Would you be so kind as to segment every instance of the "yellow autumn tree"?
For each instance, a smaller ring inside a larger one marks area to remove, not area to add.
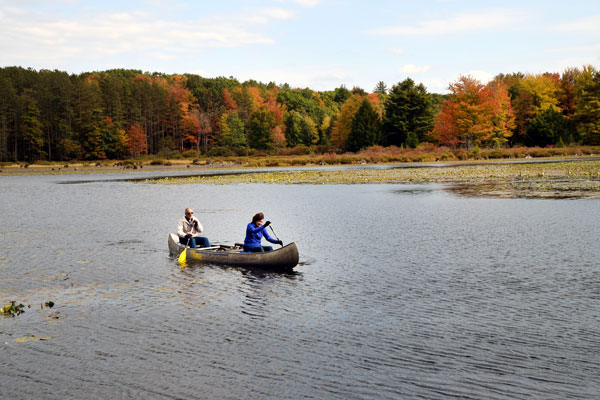
[[[353,94],[345,101],[341,108],[337,119],[334,124],[331,134],[330,139],[332,145],[339,148],[344,148],[346,144],[349,135],[352,128],[352,122],[354,117],[361,105],[363,100],[362,96],[358,94]]]

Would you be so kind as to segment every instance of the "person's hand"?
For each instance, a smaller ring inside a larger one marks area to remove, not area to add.
[[[266,221],[264,224],[264,226],[265,228],[269,226],[271,222],[270,221]]]
[[[278,240],[277,243],[278,244],[282,246],[283,246],[283,242],[280,240]]]

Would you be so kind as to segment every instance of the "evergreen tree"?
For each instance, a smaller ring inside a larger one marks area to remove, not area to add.
[[[383,81],[379,81],[376,85],[374,89],[374,93],[380,94],[384,94],[383,95],[387,94],[387,86]]]
[[[106,118],[103,122],[100,132],[101,140],[101,150],[104,154],[106,158],[113,159],[120,159],[126,157],[128,152],[127,143],[127,139],[125,135],[125,131],[121,129],[113,122],[111,118]]]
[[[23,118],[21,130],[24,147],[24,152],[25,156],[28,161],[35,161],[41,159],[46,153],[41,149],[44,143],[43,126],[40,120],[40,112],[36,100],[32,97],[32,92],[29,90],[22,94],[23,102],[25,106],[25,112]]]
[[[586,66],[583,71],[577,82],[576,86],[578,97],[576,105],[577,109],[575,117],[578,125],[578,131],[584,144],[593,145],[600,145],[600,72],[590,66]]]
[[[334,92],[334,101],[340,105],[344,103],[351,95],[350,91],[344,86],[346,85],[341,85],[340,87],[335,89]]]
[[[537,146],[544,147],[548,145],[558,144],[560,140],[565,141],[569,141],[568,137],[569,133],[569,121],[563,116],[561,112],[551,108],[546,108],[548,109],[538,111],[534,118],[530,120],[527,126],[526,145],[531,146]]]
[[[103,144],[101,128],[97,126],[94,130],[90,131],[84,136],[82,141],[82,145],[84,152],[84,158],[88,160],[97,160],[107,158],[103,150],[102,151]]]
[[[17,111],[15,105],[18,103],[17,96],[12,80],[4,76],[4,70],[0,69],[0,97],[0,162],[9,160],[10,159],[16,159],[16,154],[11,154],[11,148],[8,147],[11,140],[16,143],[15,140]]]
[[[366,147],[374,145],[379,143],[381,131],[381,122],[377,112],[369,100],[365,98],[355,115],[352,121],[351,129],[346,144],[346,150],[354,152]]]
[[[383,128],[384,142],[389,145],[394,145],[399,146],[406,143],[409,132],[414,132],[419,141],[423,141],[433,125],[433,118],[431,98],[427,92],[423,84],[416,85],[412,79],[408,78],[407,79],[393,86],[388,95],[385,105],[385,110],[383,120]]]

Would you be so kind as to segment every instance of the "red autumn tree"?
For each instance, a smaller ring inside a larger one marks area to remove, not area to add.
[[[236,110],[237,109],[237,105],[227,88],[224,88],[222,92],[222,99],[227,113],[229,113]]]
[[[130,126],[127,132],[127,146],[132,156],[135,157],[141,154],[147,154],[147,145],[146,134],[144,130],[140,125],[136,123]]]
[[[489,87],[484,85],[472,77],[468,76],[461,76],[457,82],[450,85],[449,89],[451,90],[450,98],[443,103],[431,135],[441,144],[453,146],[463,142],[467,149],[475,145],[481,145],[490,139],[494,130],[492,119],[494,112],[494,103],[492,93]]]

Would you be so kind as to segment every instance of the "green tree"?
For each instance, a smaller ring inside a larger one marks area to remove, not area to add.
[[[103,144],[101,127],[95,127],[92,131],[88,131],[84,137],[82,142],[82,146],[84,151],[84,158],[88,160],[94,160],[105,159],[106,155],[102,149],[103,148]]]
[[[417,147],[419,143],[418,137],[417,137],[416,133],[411,131],[407,134],[407,138],[406,143],[408,147],[413,148],[413,149]]]
[[[247,144],[244,132],[244,126],[237,113],[235,112],[229,114],[223,114],[224,123],[221,127],[221,136],[219,141],[219,145],[233,149],[238,149],[246,147]]]
[[[14,148],[15,153],[11,154],[13,149],[9,148],[9,141],[12,140],[15,145],[16,145],[15,137],[16,129],[17,110],[15,106],[18,102],[18,97],[12,81],[7,75],[6,70],[0,68],[0,155],[0,161],[7,161],[10,159],[16,159],[16,146]]]
[[[344,86],[346,85],[341,85],[340,87],[335,89],[334,92],[334,101],[340,105],[344,104],[346,101],[351,95],[350,91]]]
[[[274,117],[272,111],[271,111],[265,107],[261,107],[251,114],[248,126],[248,140],[250,147],[257,149],[270,149],[272,146],[272,131],[276,126]]]
[[[302,143],[301,136],[301,125],[302,117],[300,113],[296,111],[291,111],[287,113],[284,122],[285,128],[285,135],[288,147],[293,147],[298,145]]]
[[[403,81],[393,86],[389,93],[385,103],[385,110],[383,118],[383,128],[384,142],[389,145],[394,145],[399,146],[406,143],[409,132],[415,133],[418,141],[423,141],[433,125],[433,118],[431,98],[423,84],[416,85],[412,79],[408,78]]]
[[[387,86],[383,81],[379,81],[376,85],[374,89],[374,93],[380,94],[384,94],[383,95],[387,94]]]
[[[73,128],[74,133],[78,136],[77,142],[80,143],[84,152],[83,157],[86,159],[102,159],[102,141],[100,132],[102,121],[101,93],[97,81],[92,75],[88,76],[82,76],[83,79],[77,80],[72,94],[73,98],[74,121]]]
[[[569,142],[568,134],[569,136],[569,122],[562,114],[562,113],[552,108],[547,108],[547,109],[538,111],[538,112],[533,119],[529,121],[527,128],[526,145],[531,146],[539,146],[543,147],[548,145],[557,144],[561,141],[564,143],[565,141]]]
[[[576,106],[577,110],[575,116],[577,123],[577,129],[581,137],[584,144],[593,145],[600,145],[600,72],[591,66],[586,66],[583,70],[576,84],[577,95],[578,95]]]
[[[128,151],[127,144],[127,139],[124,130],[119,128],[112,120],[111,118],[107,117],[103,122],[100,130],[101,142],[101,150],[105,157],[111,159],[121,159],[127,156]],[[101,156],[96,158],[102,158]]]
[[[378,144],[380,139],[381,125],[381,121],[379,115],[369,100],[366,97],[362,102],[352,121],[351,129],[346,146],[346,150],[354,152],[366,147]]]
[[[316,125],[312,119],[308,116],[302,116],[300,123],[300,136],[301,140],[304,145],[308,146],[316,144],[319,140],[319,134]]]
[[[46,153],[41,149],[44,143],[43,126],[40,120],[40,112],[37,103],[32,94],[32,90],[28,90],[21,95],[25,108],[25,112],[23,116],[22,127],[21,126],[25,157],[29,161],[36,161],[43,157]]]

